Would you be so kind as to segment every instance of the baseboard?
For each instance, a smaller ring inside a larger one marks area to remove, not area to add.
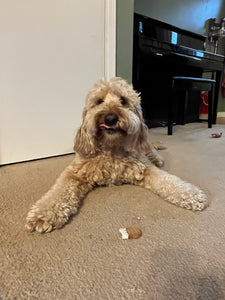
[[[217,115],[216,124],[225,124],[225,112],[218,112]],[[208,114],[200,114],[199,117],[200,120],[208,120]]]
[[[208,114],[200,114],[199,117],[200,120],[208,120]]]
[[[217,117],[224,117],[225,119],[225,112],[217,112]]]
[[[218,111],[217,116],[216,124],[225,124],[225,112],[219,112]]]

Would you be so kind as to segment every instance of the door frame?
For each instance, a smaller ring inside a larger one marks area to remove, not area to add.
[[[108,80],[112,77],[116,76],[116,0],[105,0],[105,32],[104,37],[105,41],[104,60],[104,71],[105,79]]]

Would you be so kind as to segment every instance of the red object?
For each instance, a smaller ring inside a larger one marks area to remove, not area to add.
[[[208,92],[201,92],[201,101],[200,110],[200,114],[199,118],[202,119],[208,119]]]

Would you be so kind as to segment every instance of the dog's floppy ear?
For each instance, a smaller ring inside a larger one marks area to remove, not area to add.
[[[78,130],[76,134],[74,146],[74,151],[82,156],[90,157],[95,155],[96,154],[96,150],[93,139],[92,138],[91,136],[87,131],[83,124]]]
[[[84,110],[83,116],[83,120],[82,124],[78,130],[75,137],[74,148],[75,153],[77,153],[81,155],[81,156],[90,157],[95,155],[97,151],[95,145],[92,135],[88,132],[87,128],[86,128],[84,119],[86,114],[86,113]]]
[[[148,130],[148,128],[144,121],[141,110],[141,108],[142,107],[138,106],[136,112],[141,122],[140,124],[140,128],[138,134],[136,146],[136,149],[140,152],[148,153],[151,149],[151,145],[149,141]]]

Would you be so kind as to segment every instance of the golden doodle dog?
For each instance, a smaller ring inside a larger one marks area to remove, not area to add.
[[[57,180],[54,186],[32,207],[27,216],[26,227],[29,231],[48,232],[61,227],[69,220],[70,216],[76,214],[83,198],[93,189],[99,186],[118,185],[126,183],[136,185],[150,190],[164,199],[178,206],[195,211],[204,209],[208,204],[206,195],[199,188],[176,177],[159,168],[163,165],[163,160],[156,150],[149,141],[147,128],[142,117],[139,94],[123,79],[116,77],[108,81],[99,80],[87,95],[85,107],[83,113],[83,122],[76,135],[74,148],[76,155],[71,165],[67,167]]]

